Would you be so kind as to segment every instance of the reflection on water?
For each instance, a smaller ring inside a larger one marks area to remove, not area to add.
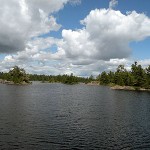
[[[107,87],[99,86],[73,85],[72,86],[68,85],[58,84],[34,83],[33,85],[25,86],[4,85],[0,83],[0,148],[3,149],[145,149],[150,149],[150,93],[145,92],[123,91],[119,91],[111,90]]]

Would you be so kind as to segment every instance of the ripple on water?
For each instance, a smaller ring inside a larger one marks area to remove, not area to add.
[[[149,93],[141,93],[133,91],[114,91],[106,87],[79,85],[73,85],[73,86],[58,84],[43,84],[38,83],[28,86],[10,86],[0,85],[0,144],[0,149],[65,149],[63,150],[72,149],[97,149],[116,150],[141,149],[145,150],[150,148],[150,100],[149,102],[150,97]]]

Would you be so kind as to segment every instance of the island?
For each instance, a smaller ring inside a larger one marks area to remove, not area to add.
[[[29,75],[27,74],[26,73],[24,69],[22,68],[17,67],[19,66],[15,66],[7,73],[5,73],[1,72],[0,75],[0,83],[12,85],[16,84],[14,85],[27,85],[32,83],[29,81]]]

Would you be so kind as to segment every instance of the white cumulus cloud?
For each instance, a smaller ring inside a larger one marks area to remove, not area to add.
[[[50,31],[58,31],[61,26],[62,25],[57,24],[56,19],[51,15],[50,14],[54,12],[58,11],[64,7],[64,6],[69,0],[39,0],[0,0],[0,15],[1,13],[0,22],[0,53],[5,53],[19,51],[24,50],[26,46],[26,44],[30,39],[31,37],[46,33]]]
[[[131,49],[129,46],[130,43],[134,41],[140,41],[150,36],[150,18],[149,18],[144,14],[138,14],[138,13],[134,11],[129,14],[123,14],[119,11],[104,9],[95,9],[97,10],[92,10],[86,18],[80,22],[84,25],[83,29],[73,31],[71,30],[63,30],[62,32],[62,36],[64,41],[64,45],[61,47],[65,50],[66,54],[66,57],[73,58],[80,58],[100,60],[107,60],[111,59],[120,58],[120,59],[129,57],[131,53]]]

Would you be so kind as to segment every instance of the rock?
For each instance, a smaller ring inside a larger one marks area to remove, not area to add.
[[[89,83],[86,84],[89,85],[95,85],[93,86],[97,85],[100,85],[99,81],[93,81]]]
[[[117,85],[110,87],[111,89],[116,90],[124,90],[137,91],[150,91],[150,89],[146,89],[138,87],[126,86],[122,86]]]
[[[28,83],[24,81],[21,83],[14,83],[13,81],[9,81],[1,79],[0,78],[0,83],[10,85],[28,85],[33,83],[31,82]]]

